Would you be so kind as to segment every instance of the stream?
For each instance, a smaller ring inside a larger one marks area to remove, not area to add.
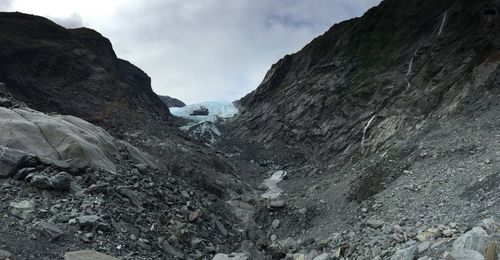
[[[268,189],[266,192],[261,195],[261,197],[268,199],[275,199],[279,197],[283,191],[283,190],[278,187],[278,183],[282,181],[287,175],[287,172],[283,170],[279,170],[274,172],[273,173],[270,177],[264,180],[263,183]]]

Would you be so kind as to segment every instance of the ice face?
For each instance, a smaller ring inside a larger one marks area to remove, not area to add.
[[[173,107],[169,109],[172,115],[189,119],[200,122],[208,121],[210,122],[214,122],[221,118],[229,118],[233,117],[238,114],[238,110],[233,103],[229,102],[201,102],[203,103],[192,104],[181,108]],[[195,110],[199,110],[202,106],[209,110],[209,114],[205,116],[190,116]]]

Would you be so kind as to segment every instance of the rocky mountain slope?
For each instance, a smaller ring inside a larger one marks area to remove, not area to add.
[[[385,0],[362,17],[337,24],[296,53],[285,57],[273,65],[258,88],[238,101],[242,113],[226,126],[229,140],[219,145],[226,152],[241,151],[239,157],[264,165],[274,161],[272,168],[287,171],[287,179],[278,184],[283,192],[277,200],[285,207],[277,213],[263,211],[255,216],[257,223],[270,229],[267,238],[272,242],[269,250],[285,251],[296,258],[325,254],[343,259],[480,259],[497,259],[486,254],[483,247],[454,246],[460,235],[487,218],[498,218],[499,175],[498,118],[500,96],[498,67],[500,3],[492,0],[408,1]],[[496,241],[497,230],[479,236]],[[476,250],[479,255],[474,257],[460,249]]]
[[[165,120],[169,118],[169,112],[151,88],[151,80],[144,72],[130,63],[117,57],[109,40],[93,30],[85,28],[73,29],[66,29],[45,18],[19,13],[0,13],[0,65],[0,82],[4,82],[14,97],[27,103],[30,107],[45,112],[55,112],[74,115],[93,123],[118,129],[125,124],[132,125],[144,117],[148,117],[152,120]]]
[[[204,118],[196,131],[183,132],[176,128],[193,123],[172,116],[150,88],[148,78],[131,64],[116,58],[108,41],[88,29],[66,30],[43,18],[16,13],[0,15],[0,40],[7,48],[0,50],[0,80],[6,80],[5,93],[0,91],[0,161],[2,168],[0,207],[6,212],[0,219],[0,259],[15,255],[24,259],[60,259],[67,251],[90,249],[125,259],[187,259],[238,260],[421,259],[479,259],[496,260],[500,258],[500,184],[500,119],[500,91],[498,86],[500,2],[496,1],[448,0],[386,0],[363,16],[336,25],[296,53],[285,57],[273,66],[257,89],[237,102],[238,108],[224,109],[239,114],[233,118],[208,122]],[[41,111],[72,115],[45,114],[26,107],[23,102]],[[178,110],[180,116],[190,117],[188,108]],[[200,136],[204,129],[216,135]],[[88,108],[96,105],[96,114]]]
[[[380,5],[368,11],[363,17],[343,22],[336,25],[295,54],[286,56],[273,66],[257,89],[240,100],[242,114],[234,124],[233,137],[244,138],[271,145],[281,145],[297,148],[310,159],[321,164],[328,162],[343,166],[352,157],[384,152],[400,139],[406,139],[416,132],[415,128],[430,119],[442,119],[470,113],[495,101],[495,83],[498,43],[497,13],[498,9],[495,1],[383,1]]]
[[[60,259],[69,251],[90,249],[125,259],[207,259],[219,251],[230,251],[239,247],[241,223],[231,212],[231,207],[223,202],[250,192],[252,188],[237,178],[239,171],[230,159],[186,135],[174,126],[178,122],[170,114],[168,109],[151,89],[149,77],[135,66],[116,57],[109,41],[93,30],[84,28],[67,30],[42,17],[18,13],[0,13],[0,80],[7,84],[0,83],[0,178],[2,215],[0,222],[0,260],[13,255],[16,259]],[[94,252],[69,254],[68,259],[82,253],[91,258]]]
[[[62,259],[82,259],[72,255],[82,255],[83,259],[96,259],[95,251],[79,251],[83,249],[91,249],[125,259],[201,259],[218,251],[230,250],[240,240],[238,219],[229,213],[231,208],[222,202],[238,189],[242,192],[245,188],[235,182],[235,177],[224,174],[225,160],[207,155],[203,156],[204,160],[215,160],[211,163],[191,161],[203,152],[203,147],[183,146],[181,141],[175,140],[176,145],[182,146],[182,151],[173,162],[158,155],[154,156],[124,141],[115,138],[105,130],[74,116],[62,115],[49,115],[31,109],[17,100],[0,83],[0,185],[1,189],[0,206],[3,212],[0,222],[0,259]],[[212,167],[213,162],[218,165],[217,174]],[[196,165],[203,166],[204,172],[195,169]],[[182,161],[183,156],[192,159]],[[221,183],[218,179],[224,179],[226,183]]]
[[[168,106],[166,107],[183,107],[187,105],[179,99],[168,96],[165,96],[159,95],[160,100]]]

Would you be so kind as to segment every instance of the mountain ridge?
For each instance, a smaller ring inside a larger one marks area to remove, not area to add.
[[[46,112],[56,112],[75,115],[102,126],[119,129],[121,125],[132,125],[131,121],[140,121],[140,117],[148,117],[152,120],[167,120],[171,117],[166,107],[151,89],[151,80],[147,74],[129,62],[117,58],[110,41],[94,30],[86,28],[66,29],[42,17],[17,13],[0,13],[0,20],[0,43],[3,47],[0,56],[0,81],[4,82],[14,96],[36,109]]]

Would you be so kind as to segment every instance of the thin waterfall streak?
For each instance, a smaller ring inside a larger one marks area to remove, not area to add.
[[[363,130],[363,134],[361,144],[362,149],[364,146],[365,139],[366,133],[369,127],[376,116],[377,115],[373,115],[367,123]]]
[[[413,55],[410,60],[408,69],[407,73],[407,77],[408,76],[411,74],[413,65],[414,57]]]
[[[10,148],[7,147],[1,147],[0,151],[1,149],[0,159],[4,156],[5,152]]]
[[[447,17],[447,12],[445,12],[443,16],[443,19],[440,27],[438,33],[438,35],[441,35],[443,31],[446,21]]]

